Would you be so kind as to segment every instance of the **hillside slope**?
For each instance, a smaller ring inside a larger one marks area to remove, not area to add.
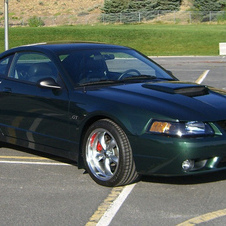
[[[49,1],[41,0],[9,0],[9,14],[11,18],[19,18],[17,19],[27,18],[33,16],[47,16],[70,15],[77,15],[87,13],[100,13],[100,10],[103,5],[105,0],[47,0]],[[185,10],[189,9],[192,5],[192,0],[182,0],[181,10]],[[2,15],[4,11],[4,0],[0,1],[0,11]]]
[[[19,18],[17,19],[25,18],[33,16],[48,16],[69,15],[74,14],[78,15],[80,13],[96,12],[100,13],[100,9],[103,5],[105,0],[47,0],[49,1],[43,0],[9,0],[9,14],[11,18]],[[0,1],[0,10],[1,14],[4,12],[4,0]]]
[[[193,0],[182,0],[182,1],[180,9],[182,11],[189,10],[193,5]]]
[[[87,23],[91,24],[95,23],[99,21],[99,16],[101,12],[101,9],[104,5],[105,0],[47,0],[49,1],[41,0],[9,0],[9,12],[10,24],[11,26],[26,25],[29,19],[34,16],[41,17],[44,22],[46,26],[64,25],[87,24]],[[192,6],[193,0],[182,0],[181,11],[189,10]],[[3,26],[4,16],[4,0],[0,1],[0,26]]]

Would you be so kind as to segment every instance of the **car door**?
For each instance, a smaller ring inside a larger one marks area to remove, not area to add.
[[[15,54],[8,74],[1,80],[0,89],[0,102],[1,106],[0,123],[1,132],[7,137],[9,143],[15,143],[23,141],[30,148],[36,148],[36,144],[45,145],[46,148],[51,147],[58,149],[70,150],[68,141],[69,133],[69,127],[68,106],[69,102],[68,97],[68,92],[62,80],[59,75],[57,68],[49,57],[41,53],[33,52],[22,52]],[[46,78],[52,78],[60,85],[61,89],[46,88],[38,86],[38,82]]]

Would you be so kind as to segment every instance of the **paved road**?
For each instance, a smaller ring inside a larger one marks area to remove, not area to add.
[[[113,205],[113,200],[118,197],[117,191],[96,185],[83,170],[79,170],[74,166],[62,160],[57,160],[50,156],[40,155],[40,153],[8,146],[0,148],[0,189],[1,193],[0,206],[0,225],[35,225],[85,225],[88,221],[90,225],[95,225],[96,219],[98,220],[105,211],[108,204]],[[110,225],[114,226],[123,225],[176,225],[186,221],[193,222],[202,222],[202,225],[226,225],[226,195],[225,191],[226,183],[226,171],[223,172],[200,176],[179,178],[143,177],[141,181],[136,184],[120,207],[119,210],[113,218]],[[220,57],[180,57],[173,58],[159,57],[154,59],[162,65],[173,72],[175,76],[182,80],[193,81],[205,70],[211,70],[203,84],[211,85],[221,88],[226,88],[226,58]],[[119,192],[124,191],[123,188],[119,188]]]

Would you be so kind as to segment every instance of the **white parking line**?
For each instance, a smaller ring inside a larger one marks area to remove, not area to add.
[[[89,222],[86,223],[86,226],[108,226],[111,222],[114,217],[124,202],[135,186],[137,184],[133,184],[123,187],[117,187],[113,188],[111,192],[105,200],[99,206],[93,215],[90,217]]]
[[[195,82],[199,84],[201,84],[203,82],[210,70],[205,70],[199,77]]]
[[[132,191],[136,184],[131,184],[133,185],[128,185],[124,187],[117,187],[112,189],[112,191],[100,206],[90,219],[90,220],[86,225],[108,226],[109,225],[128,196]],[[48,162],[48,158],[41,157],[37,157],[15,156],[0,156],[0,164],[13,164],[34,165],[44,165],[65,166],[72,166],[71,164],[67,163],[52,162]],[[21,160],[29,160],[27,161],[19,161]],[[33,161],[35,160],[40,160],[38,161]]]
[[[108,226],[111,222],[114,217],[124,202],[128,196],[132,191],[136,184],[130,184],[132,185],[128,185],[124,188],[123,189],[119,196],[115,199],[109,209],[107,209],[107,210],[101,218],[97,224],[97,226]]]

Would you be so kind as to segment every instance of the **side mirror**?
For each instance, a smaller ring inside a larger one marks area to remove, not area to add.
[[[168,74],[173,75],[172,71],[168,70],[166,70]]]
[[[61,86],[57,83],[56,82],[53,78],[46,78],[38,81],[38,86],[44,88],[59,89],[61,89]]]

